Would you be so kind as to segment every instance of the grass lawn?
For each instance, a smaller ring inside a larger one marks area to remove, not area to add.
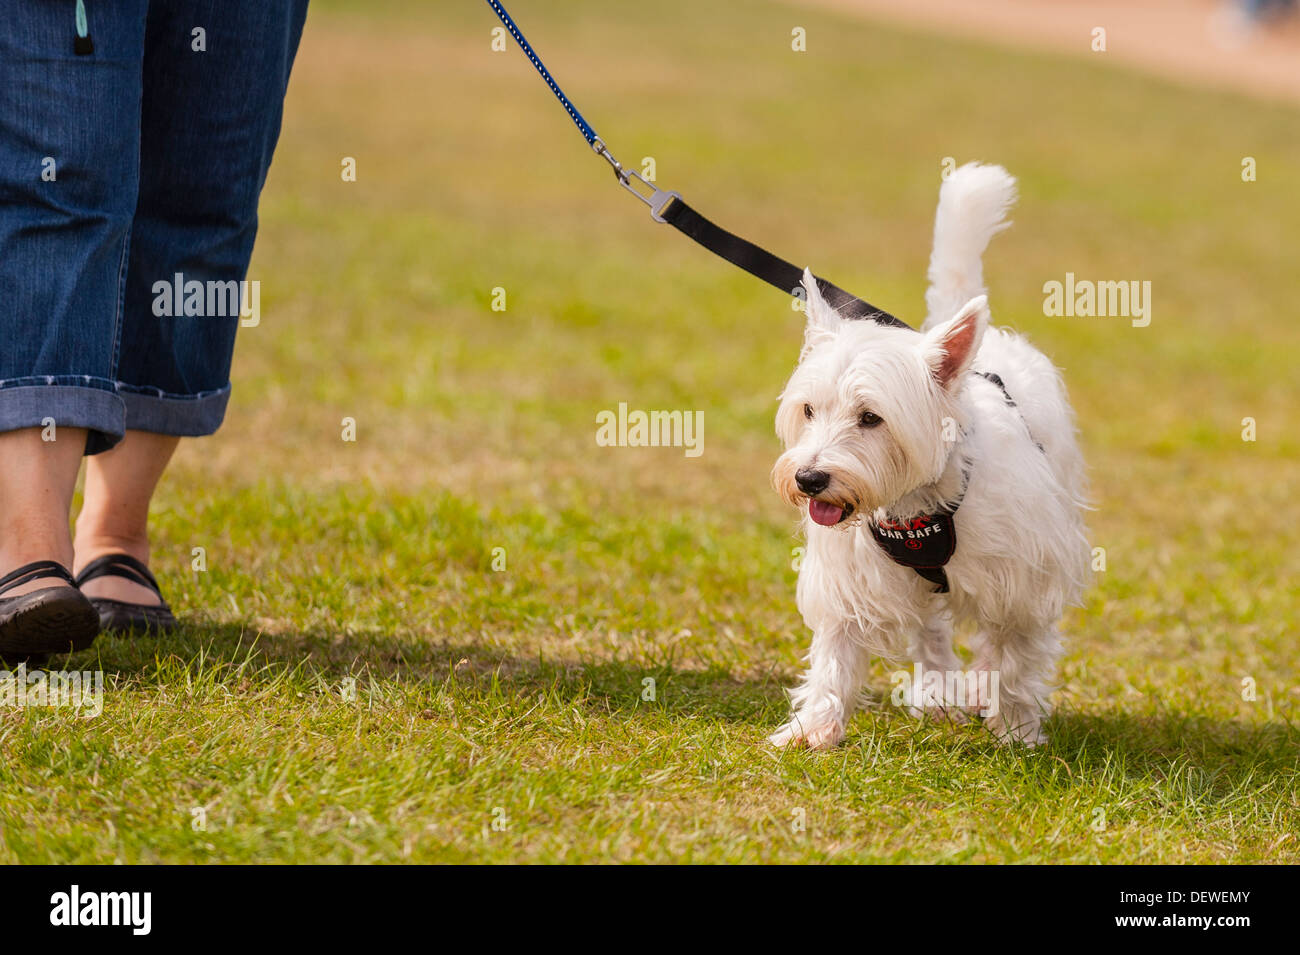
[[[1012,53],[770,2],[513,2],[510,9],[578,105],[626,163],[654,156],[659,180],[720,222],[910,320],[919,318],[942,157],[1002,162],[1022,182],[1015,228],[996,239],[985,264],[996,320],[1023,330],[1065,369],[1093,473],[1092,540],[1107,556],[1084,607],[1071,612],[1051,742],[1039,751],[999,748],[982,729],[914,721],[889,704],[891,663],[873,667],[871,700],[834,753],[776,753],[766,746],[809,639],[794,608],[795,517],[769,489],[775,399],[796,358],[801,329],[785,298],[650,220],[589,152],[518,50],[491,51],[491,10],[471,0],[453,4],[315,2],[298,59],[251,276],[262,281],[262,325],[241,331],[228,424],[215,438],[185,443],[158,497],[153,564],[185,627],[165,640],[107,638],[58,666],[106,673],[104,712],[93,720],[68,709],[0,709],[0,862],[515,861],[1297,862],[1300,858],[1298,391],[1299,113],[1289,108],[1178,87],[1087,60]],[[1086,279],[1151,281],[1152,322],[1044,316],[1042,285],[1069,272]],[[702,411],[705,451],[596,447],[596,414],[619,406]],[[792,27],[807,28],[807,53],[790,51]],[[356,158],[357,182],[341,181],[342,158]],[[1241,181],[1245,156],[1256,158],[1258,182]]]

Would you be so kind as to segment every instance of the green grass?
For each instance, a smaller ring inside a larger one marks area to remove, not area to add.
[[[794,518],[769,489],[774,398],[794,362],[801,330],[783,297],[652,223],[587,150],[518,51],[490,52],[491,13],[481,4],[313,4],[268,188],[252,277],[262,280],[263,325],[241,332],[229,422],[217,437],[185,444],[157,500],[154,566],[186,626],[162,641],[104,638],[65,665],[106,672],[105,711],[94,719],[35,707],[0,712],[0,862],[521,861],[1296,862],[1300,799],[1295,579],[1300,576],[1294,249],[1300,246],[1300,196],[1287,177],[1300,163],[1300,115],[1287,108],[1174,86],[1086,61],[1027,55],[756,1],[738,18],[722,4],[517,3],[512,11],[580,107],[626,162],[654,154],[660,179],[716,219],[908,318],[918,318],[941,158],[1000,161],[1022,180],[1016,227],[995,241],[985,266],[998,321],[1021,328],[1065,368],[1094,476],[1093,540],[1108,556],[1084,607],[1071,613],[1051,743],[1036,752],[996,747],[981,729],[912,721],[888,704],[890,664],[873,666],[872,699],[836,752],[775,754],[766,747],[808,640],[794,607]],[[705,453],[595,447],[595,414],[618,404],[703,411]],[[1153,323],[1044,317],[1041,285],[1069,271],[1082,278],[1151,280]],[[791,26],[808,28],[809,52],[789,52]],[[1259,182],[1240,182],[1244,155],[1257,157]],[[356,157],[359,182],[340,181],[341,157]],[[342,418],[356,418],[358,441],[340,440]],[[1245,416],[1257,419],[1259,441],[1240,440]],[[509,295],[505,313],[488,308],[495,286]],[[205,548],[207,571],[190,570],[194,547]]]

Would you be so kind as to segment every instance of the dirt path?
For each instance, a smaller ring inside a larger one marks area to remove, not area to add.
[[[1230,29],[1218,13],[1223,8],[1220,0],[794,0],[804,5],[831,8],[875,19],[895,21],[947,32],[1084,56],[1104,56],[1179,81],[1239,91],[1266,98],[1300,102],[1300,16],[1247,34]],[[1092,52],[1092,32],[1097,26],[1106,28],[1106,53]]]

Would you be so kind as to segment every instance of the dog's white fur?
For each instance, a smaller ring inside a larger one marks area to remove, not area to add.
[[[1077,602],[1089,573],[1090,552],[1084,530],[1085,472],[1065,387],[1054,365],[1020,335],[990,326],[980,258],[992,236],[1008,226],[1004,214],[1016,198],[1015,180],[999,166],[967,164],[954,172],[940,190],[926,300],[929,314],[920,332],[861,320],[843,320],[824,302],[810,273],[805,272],[807,327],[799,364],[782,394],[775,426],[786,449],[773,468],[773,484],[787,501],[802,508],[806,547],[797,582],[797,606],[813,634],[807,673],[791,695],[793,715],[770,739],[777,746],[831,747],[842,739],[862,686],[869,656],[918,661],[926,670],[961,671],[951,640],[954,621],[976,620],[975,669],[998,672],[999,705],[986,724],[1003,740],[1040,743],[1061,644],[1057,624],[1066,606]],[[933,584],[886,556],[863,521],[914,518],[960,497],[963,468],[970,478],[955,519],[957,547],[946,568],[951,592],[937,595]],[[811,467],[830,473],[831,483],[816,499],[853,510],[836,526],[822,526],[811,519],[795,473]],[[1001,388],[972,370],[999,375],[1016,406],[1009,405]],[[883,423],[863,428],[862,411],[878,414]]]

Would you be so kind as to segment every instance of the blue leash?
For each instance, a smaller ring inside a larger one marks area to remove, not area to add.
[[[614,157],[594,130],[563,92],[499,0],[486,0],[564,108],[590,147],[610,164],[620,185],[649,207],[652,218],[658,222],[669,224],[685,235],[726,260],[790,294],[802,297],[802,270],[786,261],[712,223],[690,207],[676,191],[661,190],[634,170],[623,167]],[[904,322],[818,277],[818,287],[827,303],[844,318],[873,320],[879,323],[909,328]]]
[[[561,103],[589,145],[593,144],[598,138],[595,132],[562,91],[506,10],[497,0],[486,0],[554,94]]]
[[[665,206],[674,198],[681,199],[677,192],[660,190],[632,169],[625,169],[613,156],[591,126],[563,92],[514,21],[498,0],[486,0],[564,108],[588,144],[611,165],[620,184],[640,200],[649,206],[653,218],[660,222],[667,221],[660,216]],[[633,178],[648,190],[648,194],[635,187],[632,182]]]

